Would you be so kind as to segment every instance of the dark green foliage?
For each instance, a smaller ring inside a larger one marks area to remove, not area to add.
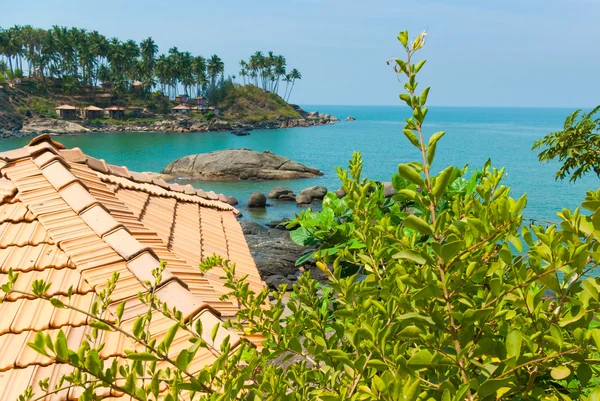
[[[563,179],[570,175],[570,181],[576,181],[589,171],[593,171],[596,175],[600,176],[600,118],[596,117],[600,107],[600,105],[588,113],[584,113],[580,110],[573,112],[565,121],[562,131],[552,133],[534,143],[533,149],[543,149],[538,156],[540,161],[545,162],[555,159],[563,163],[556,174],[556,179]]]

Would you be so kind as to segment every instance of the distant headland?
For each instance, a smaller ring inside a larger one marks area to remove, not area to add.
[[[303,76],[295,67],[289,70],[284,56],[257,51],[246,60],[240,60],[238,75],[225,75],[225,65],[219,56],[196,56],[173,47],[165,54],[158,55],[158,47],[151,37],[138,43],[132,40],[122,41],[117,38],[107,38],[96,31],[55,26],[48,30],[24,26],[16,26],[0,32],[0,137],[28,136],[43,133],[74,133],[128,131],[189,132],[299,127],[334,123],[339,120],[332,116],[306,112],[299,107],[288,102],[295,85]]]

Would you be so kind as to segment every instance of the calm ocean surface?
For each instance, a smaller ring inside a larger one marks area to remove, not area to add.
[[[340,186],[333,167],[347,165],[353,151],[361,151],[365,160],[365,175],[372,179],[389,182],[399,163],[420,159],[418,151],[409,144],[402,133],[406,107],[378,106],[328,106],[304,105],[305,110],[314,110],[335,115],[342,120],[351,115],[358,120],[354,122],[341,122],[333,126],[256,131],[245,137],[232,136],[229,132],[181,134],[145,133],[124,133],[65,136],[56,138],[68,147],[78,146],[86,153],[118,165],[125,165],[135,171],[160,171],[168,162],[185,155],[231,148],[248,148],[258,151],[268,150],[322,170],[326,174],[319,178],[290,181],[250,182],[210,182],[188,181],[196,187],[235,196],[245,217],[263,223],[285,217],[291,217],[300,210],[294,204],[273,201],[264,213],[245,210],[245,203],[251,192],[258,191],[267,192],[276,185],[286,185],[299,192],[302,188],[314,185],[322,185],[334,191]],[[481,167],[489,157],[495,166],[506,166],[507,182],[516,198],[527,192],[528,205],[525,211],[526,217],[557,221],[556,212],[565,207],[574,208],[583,200],[586,190],[598,188],[600,183],[597,177],[590,175],[574,184],[554,180],[557,163],[540,164],[531,148],[534,141],[546,134],[561,129],[565,117],[573,110],[554,108],[473,108],[431,107],[426,124],[426,135],[439,131],[446,131],[446,135],[438,145],[434,169],[438,171],[451,164],[462,166],[467,163],[473,168]],[[25,145],[29,139],[8,139],[0,141],[0,151]]]

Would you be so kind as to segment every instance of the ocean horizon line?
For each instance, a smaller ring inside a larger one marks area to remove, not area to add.
[[[428,108],[453,108],[458,109],[465,108],[498,109],[549,109],[590,110],[597,106],[466,106],[432,105]],[[375,107],[404,108],[408,107],[404,103],[396,105],[386,104],[377,105],[367,104],[328,104],[306,103],[296,103],[302,107]]]

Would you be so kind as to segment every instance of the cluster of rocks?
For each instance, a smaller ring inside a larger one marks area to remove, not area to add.
[[[320,186],[313,186],[303,189],[298,195],[294,194],[293,190],[287,187],[281,186],[276,186],[266,195],[259,192],[252,193],[247,204],[249,208],[263,208],[267,206],[267,199],[273,199],[283,201],[296,202],[297,205],[306,205],[311,203],[316,200],[322,200],[328,192],[327,188]]]
[[[315,111],[307,114],[304,119],[310,121],[308,122],[313,122],[313,125],[330,125],[340,121],[337,117],[324,113],[320,113]]]
[[[248,207],[253,208],[263,208],[267,206],[267,199],[275,199],[281,201],[286,201],[295,202],[299,206],[311,204],[312,202],[322,200],[329,191],[325,186],[312,186],[301,190],[298,195],[294,194],[293,190],[287,187],[281,186],[276,186],[266,195],[257,191],[251,195],[248,202]],[[383,182],[385,197],[391,197],[397,193],[391,182]],[[343,198],[346,194],[342,187],[332,192],[339,198]]]
[[[305,127],[334,124],[339,121],[337,117],[316,112],[308,113],[302,113],[300,118],[278,118],[273,120],[256,122],[240,121],[228,121],[221,119],[214,119],[210,121],[201,121],[185,115],[177,115],[169,116],[162,120],[135,121],[135,123],[117,124],[106,122],[99,125],[89,125],[85,122],[79,123],[49,118],[31,118],[22,123],[20,119],[13,121],[18,115],[11,113],[10,117],[16,116],[12,120],[0,113],[0,129],[0,137],[7,138],[39,135],[45,131],[58,134],[69,134],[93,132],[165,132],[178,133],[224,131],[247,132],[256,129],[273,129],[299,127]]]

